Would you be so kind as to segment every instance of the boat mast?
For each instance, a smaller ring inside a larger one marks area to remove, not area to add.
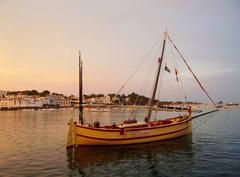
[[[83,124],[83,108],[82,104],[83,100],[82,101],[83,96],[83,92],[82,88],[83,86],[82,81],[83,83],[82,78],[82,64],[81,53],[79,50],[79,122],[82,126]]]
[[[161,67],[163,59],[165,47],[166,40],[168,35],[167,30],[164,33],[164,37],[162,51],[161,56],[158,61],[159,63],[159,65],[156,78],[154,87],[152,95],[152,97],[149,102],[149,107],[148,116],[146,118],[146,122],[149,122],[152,112],[152,108],[156,93],[159,79]]]

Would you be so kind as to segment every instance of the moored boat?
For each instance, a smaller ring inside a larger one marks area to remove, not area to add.
[[[164,140],[175,138],[185,135],[191,132],[191,115],[189,112],[189,115],[185,115],[168,119],[148,122],[148,123],[144,122],[126,123],[119,125],[104,126],[100,127],[101,126],[90,127],[86,125],[80,125],[72,120],[69,123],[69,129],[67,147],[79,145],[123,145],[130,144],[143,143]]]
[[[162,65],[166,41],[168,39],[172,42],[168,35],[167,30],[164,35],[162,50],[161,55],[158,60],[158,68],[153,90],[151,98],[148,105],[148,113],[143,123],[134,119],[129,119],[118,125],[115,124],[106,126],[101,126],[99,121],[97,121],[91,124],[84,122],[82,102],[82,65],[81,56],[79,53],[79,111],[79,122],[77,122],[72,119],[69,122],[69,129],[67,143],[67,147],[73,147],[85,145],[123,145],[152,142],[176,138],[191,133],[192,129],[192,124],[191,122],[192,118],[191,114],[192,112],[191,107],[188,107],[184,110],[188,112],[185,114],[173,117],[167,117],[161,120],[151,120],[152,112],[154,108],[154,102],[159,80],[160,72],[162,68]],[[204,91],[208,95],[186,62],[183,57],[184,62],[190,70],[200,86]],[[214,104],[215,104],[210,97],[209,97]]]

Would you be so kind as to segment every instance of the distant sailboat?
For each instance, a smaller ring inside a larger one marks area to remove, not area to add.
[[[162,65],[166,41],[168,39],[173,43],[168,34],[165,30],[162,49],[161,56],[158,61],[158,68],[151,99],[150,98],[149,105],[149,110],[144,122],[137,121],[136,119],[128,120],[124,121],[122,124],[118,125],[100,126],[99,122],[95,122],[94,125],[90,125],[84,122],[83,114],[82,99],[82,62],[80,53],[79,55],[79,96],[80,100],[79,109],[80,110],[79,117],[79,123],[74,122],[72,118],[69,122],[69,129],[67,143],[67,147],[74,147],[84,145],[124,145],[151,142],[165,140],[180,137],[192,132],[192,124],[191,107],[188,108],[187,114],[181,115],[174,117],[168,117],[163,120],[156,120],[152,121],[151,118],[155,98],[159,80],[160,72],[162,68]],[[197,78],[188,65],[182,55],[181,56],[188,68],[192,73],[195,79],[196,79],[200,86],[209,97],[214,104],[215,104],[200,83]],[[173,44],[176,50],[178,50],[174,44]]]

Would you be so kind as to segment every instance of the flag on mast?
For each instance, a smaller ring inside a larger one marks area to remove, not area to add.
[[[170,73],[170,69],[166,66],[168,65],[166,63],[165,66],[164,70],[168,72],[169,73]]]
[[[175,72],[177,83],[179,81],[178,76],[178,71],[175,67]]]

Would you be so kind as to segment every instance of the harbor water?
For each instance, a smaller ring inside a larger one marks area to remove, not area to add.
[[[183,177],[202,176],[240,176],[240,109],[227,109],[216,112],[193,120],[193,130],[192,134],[176,139],[166,141],[135,145],[103,147],[81,147],[77,149],[70,149],[66,150],[65,146],[68,129],[67,124],[70,118],[77,119],[78,115],[77,110],[67,109],[69,110],[29,110],[7,111],[0,111],[0,177],[23,176],[35,176],[39,177],[46,176],[83,176],[97,177],[139,176]],[[118,123],[125,119],[129,119],[129,112],[123,111],[115,111],[111,112],[86,112],[86,120],[91,123],[97,118],[103,124],[107,124]],[[159,114],[163,117],[172,113],[165,113]],[[145,119],[142,112],[139,119]]]

